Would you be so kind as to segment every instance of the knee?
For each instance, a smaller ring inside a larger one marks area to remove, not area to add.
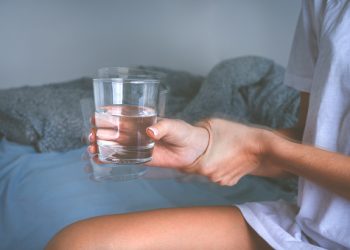
[[[85,227],[83,222],[78,222],[68,226],[60,231],[50,240],[44,250],[60,250],[93,249],[93,245],[88,228]]]

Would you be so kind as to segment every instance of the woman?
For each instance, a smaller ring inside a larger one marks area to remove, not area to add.
[[[211,119],[192,126],[182,121],[165,119],[147,129],[147,133],[156,143],[151,165],[176,168],[189,173],[201,174],[222,185],[234,185],[242,177],[248,174],[275,177],[293,174],[300,176],[298,200],[298,204],[289,204],[283,201],[252,203],[229,207],[202,207],[163,209],[129,214],[98,217],[75,223],[57,234],[49,244],[47,249],[259,249],[323,249],[350,249],[350,143],[350,31],[350,1],[314,1],[304,1],[297,27],[285,80],[286,84],[301,91],[301,109],[299,122],[295,128],[275,132],[255,127],[251,127],[219,119]],[[91,152],[96,153],[95,136],[92,136]],[[295,142],[302,137],[302,144]]]

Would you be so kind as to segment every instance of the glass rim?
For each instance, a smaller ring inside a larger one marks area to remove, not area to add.
[[[138,79],[130,78],[126,79],[120,78],[94,78],[93,80],[93,84],[111,84],[115,83],[120,84],[156,84],[160,85],[161,84],[160,80],[156,79]]]
[[[98,68],[97,77],[92,78],[98,80],[105,80],[105,81],[109,80],[113,81],[122,80],[138,81],[143,80],[151,81],[152,80],[159,82],[161,79],[165,77],[165,73],[145,69],[141,69],[136,67],[104,67],[99,69]]]

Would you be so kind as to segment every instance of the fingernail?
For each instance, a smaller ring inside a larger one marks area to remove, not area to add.
[[[96,153],[96,151],[95,146],[91,145],[87,147],[87,152],[89,156],[95,155]]]
[[[92,142],[93,137],[92,139],[93,135],[91,132],[88,137],[89,142]]]
[[[147,132],[153,135],[154,136],[156,136],[158,133],[157,129],[150,127],[146,129],[149,131]]]
[[[90,119],[90,124],[96,125],[95,124],[95,116],[91,116]]]

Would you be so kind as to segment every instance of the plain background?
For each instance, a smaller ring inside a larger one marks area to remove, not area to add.
[[[0,89],[26,85],[35,85],[72,79],[83,76],[93,76],[98,68],[109,66],[123,66],[146,65],[160,66],[178,70],[185,70],[195,74],[206,75],[214,65],[222,60],[243,55],[258,55],[270,58],[284,66],[286,66],[300,7],[300,0],[0,0]]]

